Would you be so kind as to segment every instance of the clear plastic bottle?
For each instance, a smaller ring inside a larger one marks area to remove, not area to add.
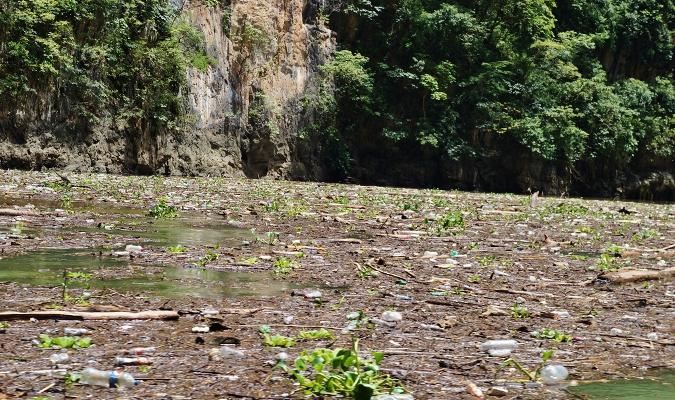
[[[488,351],[498,349],[506,349],[513,350],[518,347],[518,343],[514,340],[488,340],[480,345],[479,348],[482,351]]]
[[[125,247],[125,251],[127,251],[131,253],[141,253],[143,250],[142,246],[134,245],[128,245]]]
[[[122,354],[127,355],[145,355],[154,353],[157,349],[154,347],[137,347],[128,350],[124,350],[123,349]]]
[[[50,362],[54,365],[58,364],[62,364],[68,362],[70,358],[68,354],[66,353],[55,353],[57,354],[52,354],[49,358]]]
[[[405,393],[403,394],[384,394],[376,396],[371,397],[371,400],[414,400],[414,397],[410,394]]]
[[[220,353],[223,359],[237,359],[244,358],[244,353],[241,351],[232,348],[227,346],[225,346],[220,348]]]
[[[114,371],[102,371],[90,367],[83,370],[81,374],[80,382],[84,384],[115,388],[129,388],[138,385],[138,381],[134,379],[132,375],[126,372]]]
[[[382,313],[381,319],[388,322],[398,322],[402,321],[402,315],[400,312],[392,311],[386,311]]]
[[[150,365],[153,363],[151,359],[144,357],[134,357],[130,358],[126,357],[116,357],[114,363],[115,366],[134,365]]]
[[[85,335],[93,333],[85,328],[75,328],[67,327],[65,328],[64,329],[64,335],[69,336],[78,336]]]
[[[568,375],[568,371],[564,366],[560,365],[548,365],[541,369],[540,374],[542,378],[545,383],[557,383],[566,379]]]

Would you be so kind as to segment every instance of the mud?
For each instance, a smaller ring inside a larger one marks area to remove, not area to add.
[[[296,383],[274,366],[276,354],[285,350],[293,360],[303,349],[349,347],[356,337],[364,357],[372,350],[385,352],[380,371],[394,377],[417,399],[476,398],[466,391],[470,381],[487,393],[494,385],[508,388],[507,398],[587,398],[577,391],[570,393],[566,386],[615,379],[650,377],[673,365],[673,279],[617,284],[595,278],[605,269],[638,268],[657,270],[671,267],[675,212],[672,205],[504,195],[280,181],[70,174],[71,187],[54,173],[0,171],[0,288],[0,311],[72,310],[129,311],[178,310],[179,320],[82,321],[54,320],[11,320],[0,336],[0,398],[188,399],[273,398],[304,398]],[[150,367],[129,366],[124,369],[142,382],[125,391],[66,382],[62,373],[77,373],[86,367],[110,370],[119,351],[137,346],[158,348]],[[570,373],[563,386],[530,383],[516,367],[503,365],[507,357],[491,357],[476,346],[489,339],[515,339],[520,345],[510,356],[529,370],[540,364],[542,351],[556,350],[547,364],[563,364]],[[53,367],[47,358],[58,350],[37,348],[38,335],[62,336],[63,327],[87,327],[95,347],[69,350],[71,362]],[[337,340],[304,340],[287,349],[266,346],[258,327],[269,326],[272,333],[289,336],[323,327],[331,332]],[[162,199],[180,209],[176,220],[147,218],[144,214]],[[209,350],[229,343],[246,354],[243,359],[210,360]],[[560,331],[574,340],[560,343],[532,336],[543,328]],[[370,320],[349,331],[347,314],[361,310]],[[402,312],[402,322],[386,324],[376,322],[387,309]],[[71,279],[63,286],[63,271],[91,274],[88,279]],[[124,254],[127,245],[143,246],[142,252]],[[193,333],[195,326],[211,326],[209,333]],[[321,300],[303,296],[318,288]],[[630,214],[618,213],[623,206]]]

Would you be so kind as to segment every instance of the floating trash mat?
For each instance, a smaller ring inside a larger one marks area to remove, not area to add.
[[[665,371],[655,377],[640,379],[617,380],[613,381],[588,383],[573,387],[569,387],[569,391],[585,396],[584,398],[596,400],[631,400],[662,399],[675,400],[675,372]]]
[[[0,281],[10,281],[34,285],[60,287],[65,281],[67,288],[111,289],[120,292],[150,292],[156,296],[171,298],[184,298],[188,297],[213,298],[244,296],[270,296],[281,295],[304,286],[273,279],[269,273],[253,273],[235,272],[198,268],[187,268],[135,263],[131,260],[98,255],[98,249],[48,249],[44,249],[6,258],[0,260]]]

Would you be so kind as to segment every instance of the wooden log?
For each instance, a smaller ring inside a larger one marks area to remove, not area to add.
[[[23,312],[5,311],[0,313],[0,320],[17,320],[34,318],[40,320],[52,319],[75,320],[134,320],[147,319],[174,320],[179,318],[179,314],[174,311],[153,311],[131,312],[89,312],[67,311],[39,311]]]
[[[0,215],[13,216],[38,216],[39,214],[38,212],[34,210],[22,209],[16,209],[0,208]]]

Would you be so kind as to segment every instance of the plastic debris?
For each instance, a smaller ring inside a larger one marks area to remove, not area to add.
[[[52,354],[49,358],[49,359],[52,364],[52,365],[61,364],[68,362],[70,358],[68,354],[66,353],[55,353],[57,354]]]
[[[382,313],[381,318],[383,320],[389,322],[398,322],[402,321],[402,315],[400,312],[392,311],[386,311]]]
[[[80,382],[84,384],[115,388],[129,388],[138,385],[139,382],[133,378],[131,374],[125,372],[111,371],[103,371],[92,368],[87,368],[82,371],[81,375]]]
[[[568,375],[568,371],[564,366],[560,365],[548,365],[541,369],[540,374],[544,382],[549,384],[553,383],[557,383],[566,379]]]
[[[134,245],[128,245],[125,247],[125,251],[132,253],[139,253],[143,251],[144,250],[142,246]]]
[[[225,346],[220,348],[220,355],[225,359],[237,359],[244,358],[244,353],[241,351],[232,348],[228,346]]]
[[[484,395],[481,389],[474,383],[470,382],[467,386],[467,391],[474,396],[480,398],[484,398]]]

